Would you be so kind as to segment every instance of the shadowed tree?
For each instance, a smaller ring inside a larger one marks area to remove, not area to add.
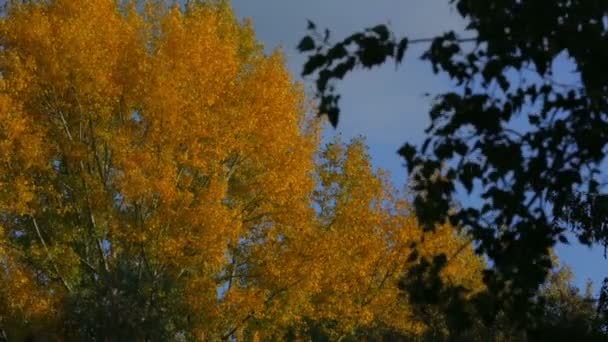
[[[433,229],[438,222],[449,222],[467,232],[476,242],[476,252],[491,259],[491,265],[483,275],[490,294],[482,301],[489,312],[504,309],[526,326],[536,316],[531,301],[552,265],[548,250],[557,243],[568,243],[565,233],[569,230],[585,245],[606,245],[608,240],[605,227],[608,211],[602,209],[606,201],[606,145],[608,141],[608,76],[606,60],[608,56],[608,0],[580,1],[560,0],[548,2],[521,0],[446,0],[468,24],[466,33],[447,32],[436,37],[396,37],[385,24],[358,31],[338,42],[331,42],[329,31],[321,33],[311,21],[308,26],[309,33],[298,45],[299,50],[309,55],[301,73],[305,76],[314,75],[320,111],[335,126],[340,115],[335,83],[354,70],[371,68],[389,61],[401,62],[410,44],[426,44],[428,48],[421,58],[433,66],[434,72],[448,75],[457,84],[452,91],[437,95],[429,114],[431,121],[422,146],[405,145],[398,151],[406,159],[415,196],[413,202],[417,217],[427,229]],[[566,61],[575,70],[572,84],[561,83],[555,61]],[[480,205],[463,206],[454,201],[455,194],[475,196],[483,201]]]

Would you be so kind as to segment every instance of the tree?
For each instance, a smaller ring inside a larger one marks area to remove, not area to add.
[[[411,207],[390,183],[387,173],[380,171],[374,173],[362,139],[356,139],[346,146],[337,140],[329,144],[321,151],[316,173],[318,187],[314,193],[314,203],[317,208],[317,239],[314,244],[321,265],[314,267],[320,277],[314,289],[307,292],[313,295],[310,304],[310,308],[302,325],[291,326],[293,333],[307,334],[312,331],[334,340],[346,337],[356,337],[359,329],[379,330],[380,327],[404,334],[419,335],[430,329],[440,329],[444,319],[429,306],[415,307],[411,298],[402,295],[400,288],[402,279],[417,262],[416,249],[426,256],[444,253],[449,256],[446,267],[441,272],[441,281],[466,288],[469,296],[482,290],[481,272],[484,262],[475,256],[468,240],[456,234],[450,226],[443,226],[432,232],[424,232],[411,214]]]
[[[265,56],[248,23],[239,24],[226,1],[192,1],[182,8],[155,1],[44,1],[10,2],[0,22],[0,163],[0,331],[4,339],[147,340],[205,340],[282,337],[325,324],[324,332],[334,336],[347,334],[355,328],[382,324],[398,331],[421,332],[428,328],[423,319],[411,316],[410,300],[397,291],[415,244],[425,253],[442,251],[451,256],[440,276],[443,282],[459,285],[471,294],[480,291],[482,262],[473,253],[468,241],[444,224],[433,232],[424,232],[410,213],[411,209],[381,175],[372,171],[363,143],[333,144],[318,156],[318,123],[308,116],[302,89],[291,80],[279,51]]]
[[[569,341],[575,339],[581,339],[587,341],[605,341],[608,336],[604,326],[605,318],[605,312],[601,311],[598,298],[593,296],[593,289],[589,283],[584,294],[571,283],[572,279],[572,272],[568,266],[560,266],[554,257],[556,265],[545,282],[533,300],[542,307],[532,329],[529,333],[520,329],[517,321],[512,319],[504,312],[499,312],[492,324],[485,324],[479,316],[474,317],[471,326],[465,330],[451,332],[445,329],[445,317],[441,317],[441,308],[425,305],[425,310],[434,310],[435,317],[425,317],[430,327],[422,332],[415,333],[401,330],[379,323],[372,326],[365,326],[357,327],[350,335],[342,336],[345,340],[400,341],[525,341],[529,340],[538,341]],[[333,340],[331,335],[323,334],[322,327],[316,326],[310,330],[309,335],[313,341],[324,341]]]
[[[468,23],[466,37],[451,31],[433,38],[398,38],[383,24],[357,32],[336,43],[331,43],[329,32],[320,35],[314,23],[309,23],[310,34],[302,39],[298,48],[310,55],[301,74],[315,76],[321,114],[326,114],[334,125],[338,123],[339,107],[333,84],[356,68],[371,68],[392,59],[399,64],[410,44],[430,44],[422,58],[432,64],[435,73],[445,73],[459,85],[452,91],[438,95],[429,113],[431,122],[423,146],[404,145],[398,152],[406,159],[415,194],[413,203],[418,219],[430,230],[439,222],[448,221],[466,231],[475,239],[477,252],[488,257],[492,266],[486,270],[484,280],[496,304],[489,307],[507,309],[526,326],[534,316],[529,304],[552,266],[549,250],[558,242],[567,243],[565,232],[570,229],[584,244],[606,244],[606,187],[603,179],[608,129],[606,88],[608,84],[605,60],[608,53],[606,18],[608,11],[608,1],[559,1],[545,2],[518,0],[493,1],[450,0],[451,4]],[[572,84],[563,84],[555,80],[554,62],[559,59],[567,59],[576,71],[577,80]],[[483,205],[461,206],[453,199],[458,192],[481,197]]]
[[[595,297],[590,282],[583,293],[572,284],[573,273],[568,266],[560,266],[557,257],[551,258],[556,265],[551,271],[547,279],[541,286],[538,294],[531,300],[541,308],[528,332],[518,329],[519,325],[517,320],[513,320],[506,312],[499,312],[495,320],[491,325],[487,325],[480,321],[476,321],[471,328],[459,335],[457,340],[468,341],[566,341],[577,339],[588,341],[605,341],[608,336],[603,325],[606,319],[604,313],[600,311],[600,298]]]
[[[597,301],[593,294],[593,290],[590,283],[583,294],[579,289],[572,285],[573,274],[569,267],[563,265],[550,274],[547,281],[541,288],[541,295],[539,299],[544,307],[543,314],[535,332],[537,338],[541,337],[547,340],[566,340],[576,338],[582,338],[589,341],[601,341],[607,339],[606,331],[602,330],[601,325],[605,318],[597,309]]]

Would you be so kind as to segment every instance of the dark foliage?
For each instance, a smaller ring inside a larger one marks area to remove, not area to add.
[[[549,250],[558,242],[568,243],[565,233],[570,229],[584,245],[608,244],[608,196],[603,180],[607,171],[601,166],[605,159],[608,137],[608,0],[566,0],[544,1],[522,0],[451,0],[451,4],[468,23],[468,36],[464,38],[452,31],[431,39],[396,38],[384,24],[357,32],[336,43],[329,43],[329,33],[319,34],[314,24],[309,25],[310,34],[301,41],[298,49],[310,55],[301,75],[315,75],[321,114],[326,114],[335,127],[340,114],[338,100],[333,83],[357,68],[369,69],[390,59],[400,63],[409,44],[425,43],[430,46],[422,58],[432,65],[435,73],[445,73],[458,85],[454,91],[438,95],[429,113],[431,120],[424,143],[419,147],[407,143],[398,151],[406,160],[415,194],[414,205],[419,220],[429,229],[446,220],[463,228],[475,239],[478,253],[485,255],[492,261],[484,276],[489,292],[476,299],[491,318],[500,309],[530,329],[536,312],[533,299],[552,266]],[[556,81],[553,63],[558,59],[567,59],[575,68],[579,80],[573,84],[562,84]],[[470,195],[480,195],[484,203],[479,206],[457,206],[453,198],[461,187]],[[444,290],[432,288],[437,294]]]

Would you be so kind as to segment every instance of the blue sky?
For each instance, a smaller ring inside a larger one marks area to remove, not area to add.
[[[429,64],[419,61],[425,46],[414,46],[407,50],[404,63],[397,69],[394,64],[389,63],[372,71],[354,72],[338,85],[338,89],[342,96],[340,122],[336,130],[328,127],[325,132],[326,138],[339,134],[346,140],[358,136],[365,136],[374,165],[390,171],[395,185],[400,188],[406,185],[406,172],[401,159],[395,151],[406,141],[417,143],[422,141],[424,129],[428,123],[428,111],[430,100],[424,93],[437,94],[451,87],[449,80],[445,77],[433,75]],[[340,39],[353,31],[379,24],[388,24],[398,36],[405,35],[411,38],[427,38],[448,30],[453,30],[467,36],[464,30],[465,23],[449,5],[448,0],[334,0],[232,0],[233,7],[239,17],[252,18],[258,39],[263,43],[268,51],[281,47],[287,59],[289,69],[297,80],[302,80],[299,75],[305,58],[296,51],[295,46],[305,34],[307,19],[314,21],[320,29],[329,28],[334,39]],[[608,263],[603,257],[603,249],[599,248],[592,250],[582,246],[559,246],[557,251],[561,261],[573,267],[576,285],[583,286],[588,279],[594,280],[596,291],[604,276],[608,274]],[[312,93],[311,83],[308,79],[307,90]]]

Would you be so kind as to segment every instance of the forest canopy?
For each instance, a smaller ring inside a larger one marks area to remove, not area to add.
[[[406,272],[424,256],[446,255],[439,281],[458,286],[470,295],[482,290],[483,261],[473,253],[470,240],[445,224],[431,232],[421,228],[403,194],[392,187],[385,172],[374,170],[362,139],[344,143],[338,140],[320,147],[319,123],[310,112],[302,88],[289,76],[280,50],[266,56],[249,23],[240,23],[225,1],[190,1],[185,8],[156,1],[44,1],[10,2],[0,22],[0,336],[6,340],[36,339],[65,340],[177,340],[259,339],[316,336],[333,339],[370,332],[414,336],[446,330],[442,311],[431,306],[418,308],[402,289],[407,286]]]

